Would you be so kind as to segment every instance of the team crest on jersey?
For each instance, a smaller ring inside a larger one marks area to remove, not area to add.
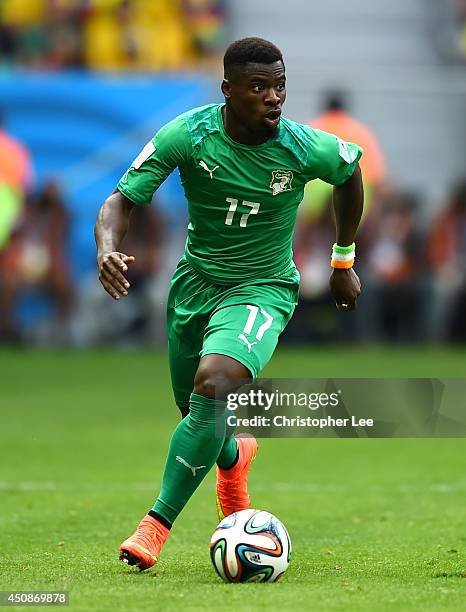
[[[274,196],[286,191],[292,191],[292,186],[293,172],[288,170],[272,170],[272,176],[271,181],[269,186],[272,190],[272,195]]]

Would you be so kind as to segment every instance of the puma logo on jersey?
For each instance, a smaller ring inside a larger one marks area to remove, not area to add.
[[[197,476],[196,475],[196,471],[206,467],[205,465],[201,465],[196,467],[190,465],[185,459],[180,456],[176,456],[175,459],[183,465],[192,471],[193,477]]]
[[[219,169],[219,165],[216,165],[213,169],[209,169],[206,163],[202,160],[199,163],[200,166],[209,173],[211,179],[213,179],[213,173],[218,167]]]
[[[238,337],[238,338],[246,343],[248,347],[248,352],[251,353],[251,350],[253,346],[257,344],[257,342],[252,342],[250,343],[246,337],[242,332]]]

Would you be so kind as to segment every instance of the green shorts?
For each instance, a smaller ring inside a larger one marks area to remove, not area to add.
[[[183,257],[176,268],[171,284],[167,307],[167,317],[169,360],[172,384],[177,405],[181,408],[187,408],[194,384],[194,378],[201,357],[208,354],[222,354],[233,358],[245,366],[255,379],[271,358],[279,337],[292,315],[298,299],[299,285],[299,274],[294,267],[284,275],[227,286],[213,284],[197,273]]]

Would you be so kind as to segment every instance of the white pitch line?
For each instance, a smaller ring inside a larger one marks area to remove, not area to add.
[[[68,492],[105,490],[105,485],[101,483],[66,483],[51,481],[10,481],[0,480],[0,491],[26,492],[35,491],[47,491]],[[342,492],[352,487],[333,484],[315,484],[296,481],[297,482],[280,482],[254,483],[251,488],[256,491],[301,492]],[[429,491],[435,493],[452,493],[466,490],[466,482],[457,482],[455,483],[435,483],[427,486],[402,484],[389,489],[405,493],[411,493],[415,491]],[[116,489],[139,491],[155,491],[159,484],[156,479],[152,482],[115,482],[107,481],[108,490]],[[379,487],[383,490],[387,487]]]

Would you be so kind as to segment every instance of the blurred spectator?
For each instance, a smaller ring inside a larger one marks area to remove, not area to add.
[[[25,195],[32,188],[32,166],[29,153],[25,146],[8,134],[4,128],[4,120],[0,109],[0,262],[2,251],[5,247],[21,211]]]
[[[294,259],[301,276],[300,300],[293,317],[284,332],[284,340],[296,343],[306,343],[333,342],[338,340],[349,339],[344,334],[341,324],[341,313],[336,309],[329,288],[331,246],[335,240],[335,227],[333,211],[329,200],[323,212],[317,219],[303,219],[298,226],[295,234],[294,249]],[[345,319],[348,324],[348,313],[345,313]]]
[[[85,20],[84,33],[85,62],[89,67],[104,70],[132,69],[141,70],[173,70],[188,67],[193,60],[193,48],[191,38],[185,22],[180,0],[105,0],[89,0],[89,9]]]
[[[371,230],[372,240],[367,253],[367,277],[364,289],[364,329],[360,332],[370,339],[377,339],[408,342],[420,340],[425,329],[422,305],[423,289],[422,273],[426,256],[423,252],[421,235],[417,223],[417,198],[409,194],[393,191],[387,194],[376,227]]]
[[[323,113],[310,122],[313,128],[322,130],[334,134],[343,140],[356,143],[362,147],[364,151],[360,163],[363,176],[365,197],[365,217],[369,210],[377,190],[381,185],[385,177],[385,164],[382,152],[375,136],[368,127],[356,119],[349,113],[346,95],[342,92],[334,91],[325,93],[324,98]],[[319,180],[314,180],[306,186],[305,194],[299,215],[314,216],[318,215],[327,202],[332,190],[332,186]]]
[[[159,208],[154,203],[150,206],[134,207],[131,217],[131,227],[121,246],[122,251],[135,255],[135,260],[128,272],[127,277],[131,285],[132,300],[126,305],[132,309],[132,323],[128,326],[126,335],[130,340],[145,344],[151,344],[151,336],[154,326],[153,318],[156,317],[155,325],[160,328],[165,316],[165,306],[160,303],[154,304],[159,296],[157,292],[157,279],[165,263],[165,223]]]
[[[139,344],[153,345],[154,341],[160,344],[162,339],[157,336],[164,327],[161,323],[165,318],[165,305],[161,296],[165,297],[167,285],[164,279],[163,289],[157,281],[165,264],[166,249],[164,220],[157,205],[135,206],[132,210],[128,232],[121,246],[121,250],[135,257],[135,261],[130,267],[126,276],[131,286],[128,296],[120,302],[114,302],[95,281],[95,272],[83,293],[83,298],[80,302],[74,328],[75,343],[97,345],[111,343],[126,345]]]
[[[466,180],[462,180],[453,190],[445,208],[434,221],[429,243],[429,258],[434,274],[433,301],[432,319],[431,323],[435,338],[439,340],[446,339],[452,341],[466,341],[466,325],[464,313],[466,312]]]
[[[332,213],[332,186],[319,180],[314,180],[307,184],[303,201],[300,206],[295,237],[295,260],[302,276],[301,293],[301,301],[290,324],[292,330],[286,337],[294,341],[323,341],[350,340],[356,329],[354,323],[344,323],[335,307],[328,288],[330,248],[336,238]],[[359,144],[364,150],[360,163],[363,175],[365,198],[364,216],[366,222],[362,224],[357,240],[358,260],[358,274],[360,270],[360,263],[366,250],[364,235],[373,236],[372,221],[370,231],[367,227],[367,213],[376,194],[379,198],[383,192],[382,187],[385,176],[385,165],[382,153],[376,138],[368,128],[349,114],[344,93],[334,91],[325,93],[323,113],[311,122],[312,127],[332,133],[345,140]],[[346,318],[353,317],[353,313],[346,313]]]
[[[42,69],[46,68],[57,69],[68,67],[83,66],[98,70],[177,70],[187,68],[202,58],[213,59],[224,44],[225,0],[33,0],[9,0],[0,5],[0,62]]]
[[[81,18],[83,14],[79,10],[80,3],[69,0],[49,0],[49,7],[45,27],[45,33],[47,41],[46,62],[47,66],[54,69],[78,67],[83,63],[82,52],[82,25]]]
[[[226,38],[225,24],[226,20],[226,4],[225,0],[183,0],[183,5],[185,17],[191,32],[198,56],[204,59],[207,64],[219,61],[224,49]]]
[[[466,0],[447,0],[447,2],[434,3],[432,8],[436,10],[434,26],[434,40],[442,57],[449,62],[466,62]]]
[[[7,340],[15,341],[22,337],[16,321],[15,312],[19,299],[24,292],[32,290],[43,293],[51,298],[56,309],[57,315],[55,328],[58,334],[65,334],[73,300],[71,280],[66,254],[66,240],[69,223],[67,212],[56,184],[49,180],[36,198],[28,200],[19,224],[3,254],[1,271],[2,289],[0,296],[0,336]]]
[[[35,0],[31,2],[24,0],[9,0],[2,5],[0,36],[0,50],[3,62],[8,62],[34,68],[50,68],[54,69],[78,66],[82,63],[81,50],[81,28],[79,2],[71,0]]]
[[[458,57],[464,61],[466,61],[466,0],[453,0],[452,4],[454,20],[453,33],[453,43],[454,51]]]

